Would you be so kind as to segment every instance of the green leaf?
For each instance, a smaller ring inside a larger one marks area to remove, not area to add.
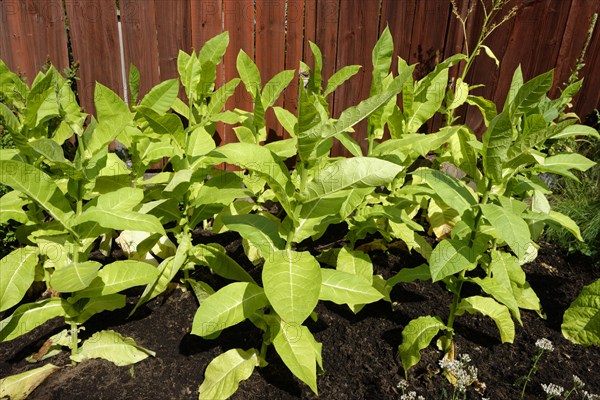
[[[78,225],[87,222],[95,222],[105,228],[120,230],[125,230],[133,228],[136,230],[164,235],[166,234],[158,218],[152,215],[119,210],[120,209],[107,210],[96,207],[90,207],[78,216],[74,224]]]
[[[132,287],[145,285],[153,281],[159,273],[155,267],[147,263],[133,260],[127,260],[123,261],[117,261],[103,267],[98,274],[98,275],[87,288],[78,292],[75,296],[74,301],[83,298],[89,298],[117,293],[121,291]]]
[[[196,313],[193,321],[191,333],[204,337],[214,337],[214,333],[219,333],[223,330],[239,323],[245,320],[258,309],[266,307],[269,303],[263,289],[253,283],[243,282],[236,282],[228,285],[218,291],[203,301]]]
[[[50,375],[61,368],[50,363],[46,365],[0,379],[0,398],[10,400],[24,400]]]
[[[307,195],[304,201],[310,201],[345,189],[354,188],[362,188],[388,185],[404,168],[387,161],[369,157],[355,157],[353,158],[345,158],[331,163],[318,173],[314,180],[307,185],[306,190]]]
[[[300,325],[287,324],[283,323],[273,340],[273,344],[277,352],[285,364],[293,374],[309,386],[314,393],[318,395],[316,377],[316,365],[321,356],[321,344],[317,342],[307,327]]]
[[[141,203],[143,201],[144,193],[142,189],[129,187],[122,188],[119,188],[113,191],[100,195],[95,199],[97,207],[104,210],[111,210],[116,209],[126,211],[131,210]]]
[[[334,92],[335,90],[349,79],[358,73],[363,66],[357,65],[349,65],[351,66],[346,66],[335,72],[328,80],[326,89],[322,95],[327,96]]]
[[[502,177],[502,165],[507,159],[507,152],[512,143],[513,133],[513,125],[509,113],[505,111],[498,115],[490,122],[488,130],[483,135],[483,163],[485,174],[490,177],[496,182],[500,182]]]
[[[551,88],[553,80],[553,69],[547,72],[538,76],[523,84],[519,89],[513,100],[509,106],[511,116],[516,116],[527,113],[532,110],[538,107],[541,101],[545,98],[546,94]]]
[[[515,335],[515,328],[507,307],[490,298],[478,296],[474,296],[462,299],[457,308],[456,313],[457,316],[463,315],[466,311],[471,314],[480,313],[493,319],[500,333],[502,343],[512,343]]]
[[[36,152],[45,158],[49,161],[56,163],[64,164],[68,164],[69,162],[64,156],[63,150],[61,146],[53,140],[44,138],[28,142],[30,147]]]
[[[290,83],[294,78],[295,70],[287,70],[281,72],[277,74],[268,82],[265,85],[262,92],[262,104],[265,109],[273,106],[283,91]]]
[[[430,269],[432,281],[436,282],[454,274],[466,270],[470,270],[476,267],[477,254],[467,241],[452,239],[445,239],[438,244],[434,249],[430,257]]]
[[[0,103],[0,117],[2,121],[3,126],[13,135],[20,133],[20,123],[18,119],[8,107],[4,103]]]
[[[34,81],[30,92],[28,93],[26,102],[27,106],[24,111],[25,125],[31,129],[36,127],[52,118],[60,116],[59,105],[56,97],[56,93],[54,85],[56,82],[53,72],[51,68],[41,79]]]
[[[480,96],[469,95],[465,101],[469,104],[475,106],[480,110],[484,118],[485,127],[489,127],[490,123],[497,115],[497,111],[495,103],[492,101],[484,98]]]
[[[461,106],[466,102],[469,95],[469,85],[460,78],[459,77],[456,83],[454,92],[453,97],[451,102],[446,109],[451,110],[456,109]]]
[[[511,211],[507,209],[494,204],[485,204],[480,206],[486,219],[490,222],[499,238],[506,242],[519,259],[522,259],[525,255],[531,239],[529,228],[527,224],[521,216],[515,214]]]
[[[140,104],[140,106],[146,107],[151,109],[157,113],[162,115],[168,111],[174,103],[179,91],[179,83],[178,79],[171,79],[162,82],[154,87],[145,95]]]
[[[225,249],[219,245],[214,243],[209,245],[199,244],[193,247],[190,251],[190,256],[193,257],[195,262],[199,264],[208,266],[217,274],[227,279],[245,282],[256,283],[254,280],[237,262],[227,255]]]
[[[568,231],[573,234],[576,238],[582,242],[585,241],[581,235],[580,229],[576,222],[566,215],[552,210],[548,213],[538,213],[530,212],[522,216],[524,219],[534,221],[542,221],[546,223],[557,227],[566,229]]]
[[[497,68],[501,67],[500,66],[500,62],[493,52],[489,47],[485,45],[481,45],[481,49],[482,47],[489,58],[490,57],[496,64]]]
[[[215,115],[219,113],[223,108],[230,97],[234,94],[236,89],[240,82],[240,78],[234,78],[219,88],[210,98],[210,102],[208,106],[208,115]]]
[[[380,35],[380,36],[372,51],[372,63],[373,67],[371,88],[370,93],[371,95],[383,92],[383,81],[390,72],[394,49],[394,45],[392,35],[389,29],[389,26],[388,25]]]
[[[339,252],[337,257],[336,266],[337,270],[355,275],[364,278],[367,282],[372,283],[373,279],[373,265],[368,254],[361,251],[351,249],[347,247],[343,247]]]
[[[240,382],[249,378],[256,366],[259,366],[259,357],[256,349],[251,349],[247,351],[239,349],[232,349],[218,356],[210,362],[206,369],[203,381],[199,388],[199,400],[211,400],[228,398],[234,394],[238,388]]]
[[[473,206],[477,204],[477,200],[474,195],[464,183],[438,170],[424,169],[420,169],[412,173],[424,179],[427,184],[435,191],[435,196],[462,215],[465,211],[470,210]]]
[[[538,168],[544,171],[557,173],[565,175],[569,170],[574,169],[581,171],[585,171],[597,164],[581,154],[572,153],[570,154],[559,154],[545,158]]]
[[[290,201],[294,196],[294,188],[288,170],[281,160],[277,157],[269,150],[257,144],[241,143],[229,143],[214,150],[207,156],[215,159],[215,164],[224,161],[228,163],[236,165],[254,172],[262,179],[267,182],[288,214],[292,214],[292,209],[290,205]]]
[[[475,283],[481,287],[483,291],[491,296],[500,303],[508,307],[514,317],[521,323],[520,311],[519,310],[519,305],[512,288],[510,284],[506,285],[502,280],[498,280],[491,277],[486,277],[484,278],[473,278],[469,280],[474,283]]]
[[[35,273],[35,269],[38,263],[38,253],[37,249],[30,247],[22,247],[14,250],[10,253],[0,260],[0,312],[4,311],[17,304],[24,296],[34,281]]]
[[[431,279],[431,275],[429,266],[427,264],[423,264],[419,266],[414,268],[403,268],[395,275],[387,280],[387,284],[392,287],[399,283],[408,283],[416,281],[416,280],[427,281]]]
[[[243,51],[245,50],[240,50],[239,55],[238,53],[236,64],[238,73],[248,92],[253,95],[258,91],[260,91],[261,83],[260,73],[256,65],[248,55]]]
[[[129,91],[130,95],[129,102],[131,106],[135,106],[137,103],[139,93],[140,73],[136,66],[130,63],[128,85],[129,83]]]
[[[242,215],[223,215],[222,220],[228,229],[238,232],[243,237],[259,248],[264,258],[267,258],[271,254],[279,250],[283,250],[285,246],[285,241],[278,235],[278,224],[272,220],[260,215],[252,214],[244,214]]]
[[[561,329],[564,337],[575,343],[581,344],[586,346],[595,345],[600,345],[600,279],[589,285],[583,287],[582,291],[565,312]]]
[[[0,183],[11,187],[25,194],[49,213],[52,218],[69,230],[70,224],[70,220],[73,216],[73,211],[69,202],[61,191],[51,177],[33,166],[19,161],[7,160],[0,160]]]
[[[297,117],[287,110],[283,108],[279,107],[272,107],[279,122],[286,131],[291,137],[295,137],[297,128],[298,121]]]
[[[99,123],[94,130],[89,132],[84,138],[86,153],[94,154],[101,150],[105,150],[106,146],[120,135],[123,130],[130,124],[133,119],[133,115],[130,111],[126,103],[116,94],[108,88],[96,82],[94,97],[94,102],[96,109]]]
[[[337,304],[346,304],[351,306],[359,304],[367,304],[375,302],[383,298],[382,294],[374,288],[370,282],[362,277],[351,273],[330,269],[321,269],[322,279],[319,300],[331,301]]]
[[[362,149],[358,143],[346,132],[342,132],[334,137],[339,140],[342,145],[355,157],[363,157]]]
[[[285,322],[301,324],[312,312],[318,301],[321,284],[321,270],[319,264],[309,252],[297,252],[290,250],[274,252],[271,257],[264,262],[262,276],[265,293],[274,309]]]
[[[66,318],[67,322],[73,322],[80,325],[86,322],[88,319],[97,314],[104,311],[111,311],[125,307],[126,303],[126,296],[122,294],[112,294],[108,295],[86,299],[85,304],[81,310],[73,317]]]
[[[132,338],[125,337],[114,331],[108,330],[97,332],[84,342],[77,353],[70,358],[76,362],[82,362],[89,359],[100,358],[109,361],[118,366],[125,366],[137,363],[151,356],[155,357],[155,352],[149,350],[137,345]]]
[[[412,320],[406,325],[402,332],[402,343],[399,347],[399,352],[402,362],[402,366],[407,376],[409,369],[416,365],[421,359],[420,351],[428,347],[430,343],[440,330],[446,330],[446,326],[439,317],[423,316]]]
[[[217,66],[221,62],[229,44],[229,32],[224,32],[206,41],[200,51],[198,55],[199,60],[201,64],[208,62],[210,62]]]
[[[102,265],[99,262],[89,261],[88,262],[74,263],[66,265],[55,270],[50,279],[49,285],[58,292],[65,293],[78,291],[84,289],[89,286],[91,282],[95,279]]]
[[[0,322],[0,343],[12,340],[40,326],[47,321],[53,318],[67,315],[72,309],[66,300],[56,297],[55,297],[33,303],[24,304],[20,306],[9,316]]]
[[[313,53],[314,65],[313,71],[311,74],[309,84],[309,90],[314,93],[319,94],[322,90],[322,78],[323,60],[322,53],[319,47],[314,42],[309,41],[309,45],[312,53]]]
[[[567,127],[558,133],[551,137],[551,139],[562,139],[577,136],[588,136],[593,137],[600,140],[600,135],[597,130],[591,127],[583,125],[576,124]]]

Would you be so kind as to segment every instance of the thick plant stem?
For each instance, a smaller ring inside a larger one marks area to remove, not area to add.
[[[70,330],[71,336],[71,342],[70,346],[71,350],[71,355],[74,356],[78,353],[78,327],[76,323],[72,322],[71,322],[70,326],[71,326]],[[76,365],[76,363],[73,359],[72,364],[72,365]]]

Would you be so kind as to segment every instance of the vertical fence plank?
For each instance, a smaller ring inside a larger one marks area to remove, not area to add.
[[[252,60],[254,57],[254,0],[224,0],[223,6],[224,24],[224,30],[229,31],[230,39],[230,45],[225,55],[224,62],[225,79],[228,81],[238,76],[236,65],[237,56],[240,50],[244,50]],[[229,109],[237,108],[252,111],[253,101],[241,83],[235,93],[229,100],[226,107]],[[237,139],[234,133],[229,127],[223,133],[223,143],[235,142]]]
[[[178,77],[177,64],[177,57],[180,49],[189,53],[191,49],[190,18],[190,5],[188,1],[159,0],[155,0],[155,8],[156,14],[155,18],[157,30],[157,43],[159,54],[159,68],[161,81]]]
[[[256,63],[259,69],[263,86],[274,76],[285,69],[286,7],[286,0],[269,0],[256,3]],[[272,109],[268,109],[266,117],[266,121],[268,136],[269,140],[283,136],[283,128],[279,125]],[[281,96],[274,105],[278,106],[283,106],[283,99]]]
[[[557,2],[550,0],[544,0],[525,4],[518,11],[513,29],[509,40],[509,44],[503,57],[500,69],[500,75],[494,96],[496,104],[503,104],[507,94],[514,71],[519,64],[522,68],[525,81],[550,69],[555,65],[558,54],[560,43],[565,28],[571,2],[565,1]]]
[[[68,65],[67,41],[63,8],[60,0],[0,0],[0,57],[12,71],[22,73],[30,84],[49,59],[60,71]]]
[[[288,0],[287,5],[287,25],[286,46],[285,69],[292,69],[296,71],[293,81],[284,93],[284,108],[296,115],[297,115],[297,106],[299,85],[298,87],[299,78],[298,71],[300,62],[303,58],[303,43],[304,41],[303,32],[305,17],[305,0]],[[284,132],[284,137],[289,137],[288,133]]]
[[[594,13],[600,13],[600,3],[594,0],[573,0],[568,18],[555,69],[555,86],[552,92],[552,98],[558,96],[563,83],[567,82],[571,73],[575,69],[577,61],[585,44],[589,24]],[[600,91],[592,89],[598,87],[597,73],[593,73],[590,66],[598,64],[598,50],[600,34],[600,23],[597,24],[584,61],[585,66],[580,72],[580,76],[587,76],[580,94],[575,98],[576,110],[582,118],[599,105]]]
[[[391,0],[383,0],[382,4],[380,28],[380,33],[388,24],[393,37],[395,50],[392,65],[392,70],[396,75],[397,71],[397,57],[399,56],[408,61],[410,54],[410,46],[412,39],[413,24],[417,0],[407,0],[403,1]]]
[[[200,0],[190,2],[191,27],[192,35],[191,39],[192,47],[198,52],[202,48],[206,41],[214,37],[222,32],[223,22],[223,4],[222,0]],[[220,87],[225,83],[224,64],[217,65],[217,71],[215,83],[215,89]],[[223,133],[225,126],[223,123],[216,123],[216,133],[219,137],[220,142],[224,139]]]
[[[494,95],[500,76],[500,69],[492,59],[481,53],[475,60],[471,68],[466,77],[466,81],[471,85],[483,85],[483,86],[473,90],[472,94],[485,97],[487,99],[493,100]],[[503,57],[509,44],[509,39],[515,24],[516,17],[503,24],[491,34],[485,44],[491,49],[500,61],[500,67],[505,63]],[[484,132],[485,127],[481,113],[476,107],[470,106],[467,108],[464,121],[479,137]],[[477,1],[474,5],[474,9],[470,24],[473,27],[469,36],[469,46],[470,52],[475,45],[477,38],[483,23],[483,11]],[[507,10],[518,2],[514,1],[507,5]]]
[[[89,113],[94,112],[93,96],[96,80],[108,87],[119,95],[123,97],[123,88],[116,6],[114,1],[99,0],[91,1],[66,0],[66,9],[69,19],[74,60],[80,62],[78,89],[81,106]]]
[[[319,44],[317,41],[317,11],[319,2],[326,0],[305,0],[304,21],[304,39],[302,44],[303,48],[303,60],[307,65],[312,66],[314,62],[309,45],[309,41]],[[332,2],[336,0],[328,0]],[[337,33],[337,26],[336,31]]]
[[[340,8],[338,46],[336,70],[348,65],[355,64],[362,65],[360,72],[349,81],[338,89],[335,94],[334,109],[334,115],[338,116],[345,109],[358,103],[369,96],[372,73],[372,50],[378,38],[379,10],[379,0],[345,0]],[[367,134],[365,121],[355,126],[356,132],[353,136],[365,150]],[[333,148],[334,154],[345,155],[350,154],[340,143],[336,141]]]
[[[159,58],[158,53],[156,27],[155,17],[156,13],[154,0],[122,0],[120,4],[121,18],[123,33],[124,54],[126,75],[128,80],[129,69],[131,64],[135,65],[140,71],[140,80],[138,100],[142,98],[152,87],[160,82]]]
[[[349,0],[319,0],[317,4],[317,18],[315,43],[320,47],[323,57],[323,66],[322,73],[324,78],[323,83],[326,84],[329,77],[336,71],[337,65],[337,58],[340,48],[345,46],[345,43],[340,43],[341,39],[339,35],[339,23],[342,17],[342,10],[346,9],[352,5]],[[332,95],[330,103],[332,107],[332,113],[334,110],[334,98]],[[311,64],[308,65],[312,68],[314,62],[311,56]],[[310,48],[307,48],[306,53],[312,54]],[[351,21],[343,21],[349,24]]]

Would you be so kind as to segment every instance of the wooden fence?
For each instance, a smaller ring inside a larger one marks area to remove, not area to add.
[[[464,42],[460,25],[452,14],[450,0],[120,0],[119,10],[115,0],[0,0],[0,57],[14,70],[18,70],[30,80],[49,58],[61,70],[69,65],[68,42],[72,48],[73,60],[80,62],[78,89],[82,106],[89,112],[93,111],[93,88],[96,80],[123,94],[123,67],[133,63],[141,70],[141,94],[160,81],[177,76],[176,58],[179,50],[199,49],[205,41],[224,30],[229,31],[231,43],[218,74],[220,84],[238,75],[234,63],[241,48],[255,60],[265,81],[284,69],[298,69],[299,60],[312,64],[307,40],[315,41],[323,50],[325,78],[345,65],[358,64],[363,66],[361,72],[337,91],[331,101],[334,115],[368,96],[371,76],[371,49],[388,23],[394,37],[396,54],[411,63],[419,63],[417,73],[424,74],[444,58],[463,50]],[[467,82],[484,84],[477,92],[500,103],[504,100],[514,69],[521,63],[526,79],[555,67],[555,95],[562,82],[566,81],[584,44],[590,19],[594,12],[600,12],[600,0],[511,0],[520,6],[517,16],[494,32],[487,43],[501,61],[500,68],[486,56],[478,57]],[[585,77],[584,88],[576,100],[574,110],[582,117],[600,105],[600,27],[594,32],[581,75]],[[482,23],[482,11],[478,0],[456,0],[463,13],[470,7],[475,7],[467,28],[470,45],[475,41]],[[278,103],[295,113],[297,87],[295,82],[284,94]],[[240,89],[227,106],[249,107],[252,101]],[[476,130],[481,123],[477,110],[467,109],[464,117]],[[219,132],[222,142],[234,141],[232,132]],[[280,135],[281,129],[271,115],[267,123]],[[65,17],[69,22],[69,31],[65,30]]]

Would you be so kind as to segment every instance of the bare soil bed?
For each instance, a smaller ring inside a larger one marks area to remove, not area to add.
[[[135,340],[140,345],[156,352],[156,357],[147,359],[132,367],[118,367],[102,360],[85,361],[72,368],[66,352],[48,361],[64,367],[49,377],[29,398],[38,400],[153,399],[195,399],[207,364],[217,355],[231,348],[260,347],[261,332],[248,322],[227,330],[216,340],[207,340],[189,334],[193,317],[198,305],[192,293],[177,289],[143,306],[130,320],[126,318],[137,299],[133,292],[125,309],[96,316],[86,324],[84,338],[101,329],[112,329]],[[398,399],[402,395],[397,383],[405,377],[397,352],[403,327],[412,319],[424,315],[447,317],[451,296],[441,285],[427,282],[396,285],[391,296],[395,304],[380,302],[367,306],[356,316],[346,307],[321,302],[317,308],[319,321],[307,323],[317,340],[323,343],[324,373],[318,379],[319,397],[315,395],[289,372],[273,351],[268,352],[269,365],[243,381],[233,399]],[[597,279],[600,273],[586,258],[568,255],[549,244],[542,244],[537,260],[525,266],[529,281],[539,297],[548,318],[542,319],[534,312],[522,311],[523,327],[517,325],[515,344],[501,344],[494,321],[478,315],[461,316],[455,324],[457,352],[468,353],[479,372],[479,379],[487,388],[483,397],[491,399],[519,399],[521,390],[513,385],[519,377],[527,374],[536,351],[535,343],[538,338],[549,338],[556,349],[542,358],[537,372],[527,387],[526,399],[546,399],[540,384],[554,383],[570,389],[573,374],[585,381],[588,392],[600,394],[600,348],[575,345],[563,338],[560,329],[563,313],[584,286]],[[49,335],[63,328],[62,321],[53,321],[13,341],[0,344],[0,378],[38,366],[26,362],[25,357],[37,351]],[[423,360],[409,373],[410,388],[427,399],[444,399],[451,395],[453,389],[439,371],[438,362],[442,354],[432,345],[423,352]],[[399,250],[371,253],[376,272],[388,279],[402,268],[418,265],[421,260]],[[239,240],[232,234],[219,239],[254,277],[260,277],[260,270],[244,260]],[[227,283],[205,272],[197,276],[217,288]],[[482,395],[469,388],[468,399],[481,399]]]

